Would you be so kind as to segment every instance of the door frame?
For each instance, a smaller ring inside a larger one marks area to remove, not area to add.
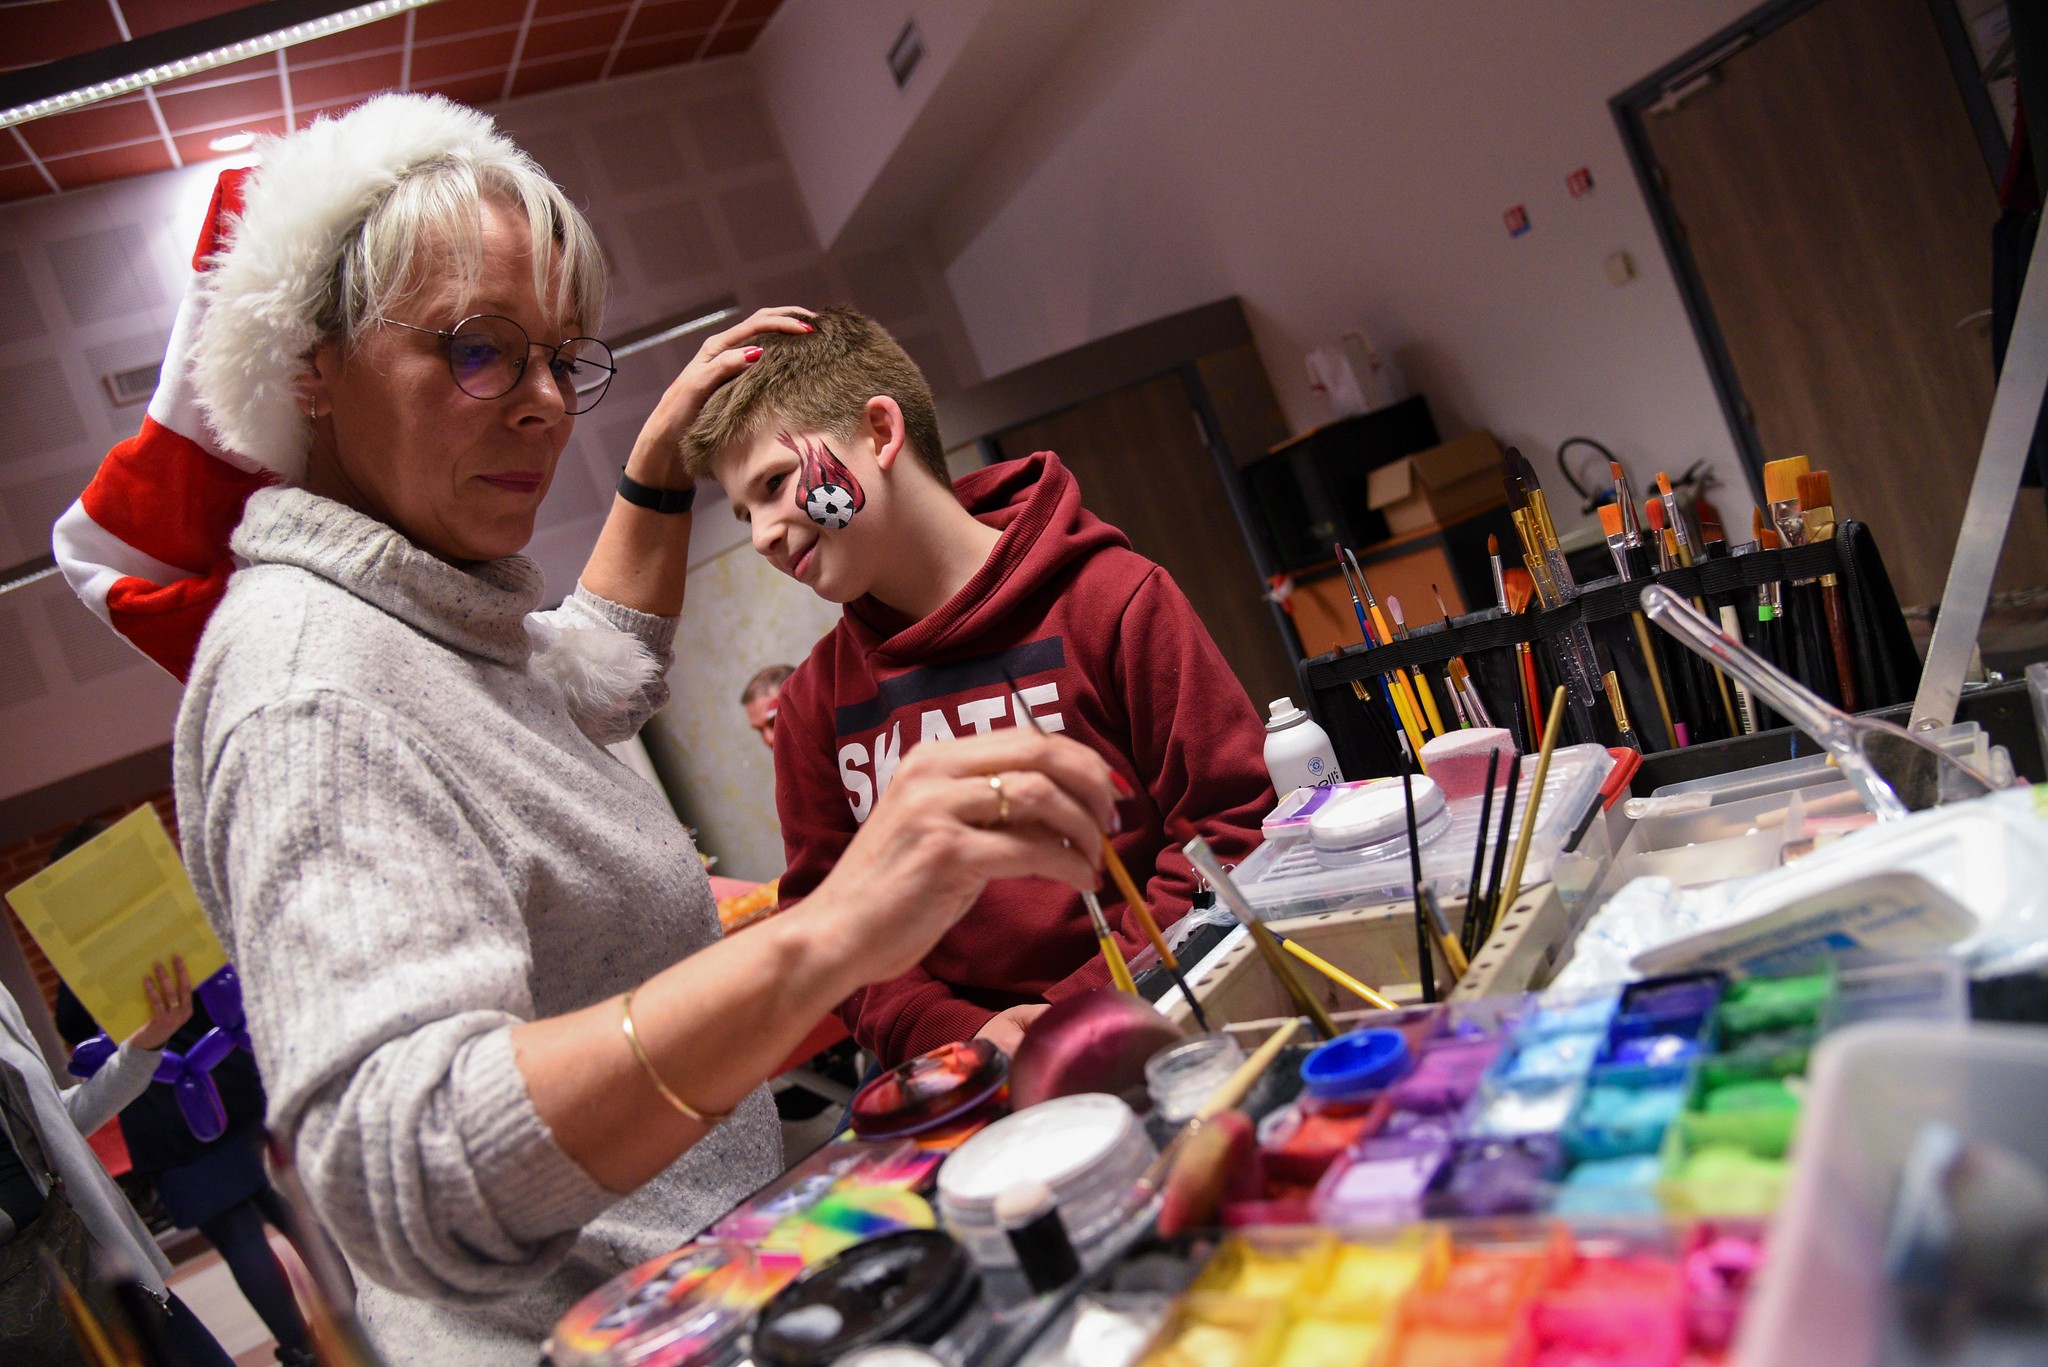
[[[1715,67],[1823,2],[1819,0],[1769,0],[1614,97],[1608,103],[1707,367],[1717,398],[1744,467],[1752,497],[1760,507],[1766,502],[1762,471],[1766,456],[1701,275],[1687,244],[1677,211],[1659,172],[1646,127],[1647,115],[1671,93],[1708,76]],[[2009,144],[1977,69],[1975,55],[1954,0],[1925,0],[1942,38],[1945,58],[1956,79],[1990,179],[1996,186],[2003,174]]]

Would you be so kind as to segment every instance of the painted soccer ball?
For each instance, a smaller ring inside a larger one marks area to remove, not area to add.
[[[853,499],[846,489],[838,485],[826,483],[814,487],[805,498],[805,511],[812,520],[829,529],[842,529],[851,522],[854,512]]]

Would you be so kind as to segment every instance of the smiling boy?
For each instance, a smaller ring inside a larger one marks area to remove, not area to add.
[[[763,337],[761,360],[713,396],[683,442],[686,467],[721,483],[761,555],[845,612],[781,691],[775,744],[778,808],[789,862],[781,892],[785,906],[816,888],[885,791],[906,753],[920,743],[1027,723],[1019,708],[1108,758],[1126,795],[1113,843],[1163,924],[1185,913],[1198,882],[1178,847],[1200,833],[1231,863],[1259,843],[1258,823],[1274,800],[1262,760],[1263,729],[1249,698],[1170,575],[1132,550],[1123,534],[1083,509],[1077,482],[1050,451],[982,468],[953,483],[945,467],[931,394],[917,367],[878,323],[847,310],[825,310],[809,334]],[[1040,881],[997,881],[914,972],[856,994],[838,1009],[861,1043],[889,1064],[979,1034],[1010,1050],[1046,1004],[1108,982],[1085,908],[1071,889]],[[1104,907],[1127,956],[1144,944],[1121,901]],[[992,825],[1008,810],[998,785],[989,812]]]

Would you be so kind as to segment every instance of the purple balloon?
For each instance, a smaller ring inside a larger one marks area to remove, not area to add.
[[[180,1110],[192,1134],[202,1142],[211,1142],[226,1132],[227,1120],[224,1106],[217,1087],[209,1074],[188,1072],[173,1084]]]
[[[237,1030],[244,1026],[245,1016],[238,976],[231,964],[219,970],[196,989],[196,994],[204,1004],[216,1026],[231,1030]]]
[[[196,1072],[210,1073],[236,1048],[236,1042],[227,1032],[216,1028],[207,1032],[185,1056],[186,1066]]]
[[[104,1033],[82,1042],[72,1053],[68,1068],[73,1075],[82,1079],[88,1079],[97,1073],[114,1054],[118,1048]]]

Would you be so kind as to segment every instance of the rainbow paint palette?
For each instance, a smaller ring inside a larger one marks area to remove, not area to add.
[[[576,1304],[558,1323],[545,1349],[554,1367],[708,1367],[726,1360],[759,1307],[788,1282],[793,1272],[766,1268],[751,1249],[737,1243],[714,1240],[690,1244],[646,1263],[606,1284]]]

